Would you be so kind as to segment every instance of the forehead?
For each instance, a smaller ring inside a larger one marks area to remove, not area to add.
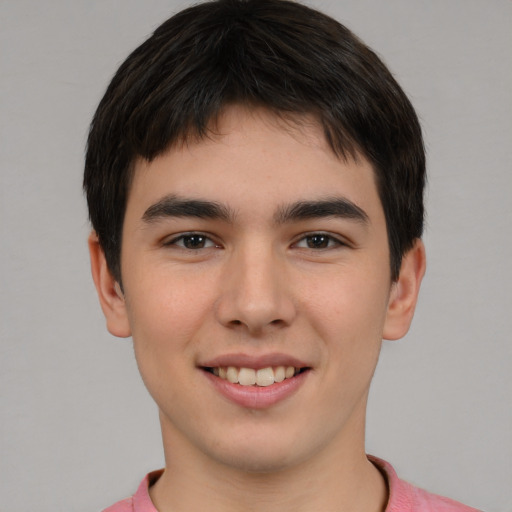
[[[278,116],[262,109],[250,109],[233,105],[225,110],[211,126],[208,134],[200,139],[188,139],[174,146],[150,162],[140,159],[136,162],[128,202],[127,212],[134,208],[140,209],[158,201],[162,196],[170,194],[191,198],[219,201],[238,211],[251,210],[259,212],[300,200],[319,200],[334,196],[345,196],[357,204],[363,202],[371,215],[381,209],[372,166],[362,155],[344,159],[335,154],[328,144],[319,123],[311,116]]]

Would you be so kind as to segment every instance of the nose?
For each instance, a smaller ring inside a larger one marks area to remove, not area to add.
[[[252,335],[262,335],[266,332],[285,327],[291,324],[296,315],[296,308],[290,291],[292,287],[287,277],[285,258],[274,253],[272,248],[260,243],[234,253],[226,265],[221,293],[216,305],[216,313],[219,321],[227,328],[243,330]]]

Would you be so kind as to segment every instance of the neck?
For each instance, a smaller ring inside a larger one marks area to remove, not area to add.
[[[357,431],[363,434],[355,443],[353,436],[338,440],[311,458],[298,464],[272,471],[253,472],[231,467],[190,450],[188,443],[163,430],[166,453],[166,467],[164,473],[150,490],[151,499],[159,512],[183,512],[193,510],[207,510],[211,512],[238,512],[242,510],[250,512],[304,512],[314,510],[329,512],[383,512],[387,499],[386,483],[378,470],[367,460],[364,450],[364,431],[359,424]]]

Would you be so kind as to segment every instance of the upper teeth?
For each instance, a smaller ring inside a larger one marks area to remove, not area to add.
[[[244,386],[267,386],[281,382],[287,378],[293,377],[299,370],[292,366],[287,366],[269,367],[256,370],[251,368],[228,366],[230,367],[219,367],[213,368],[213,373],[223,379],[227,380],[231,383],[237,383]]]

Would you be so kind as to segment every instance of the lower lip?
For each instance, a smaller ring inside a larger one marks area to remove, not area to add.
[[[210,373],[203,370],[204,375],[208,378],[210,382],[221,395],[238,405],[250,409],[264,409],[272,406],[284,400],[294,394],[304,382],[307,377],[309,370],[300,373],[293,377],[266,387],[252,386],[243,386],[239,384],[233,384]]]

